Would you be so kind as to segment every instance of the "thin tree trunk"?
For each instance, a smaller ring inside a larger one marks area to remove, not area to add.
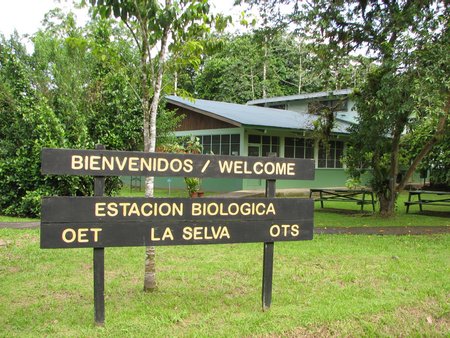
[[[268,55],[268,47],[267,36],[265,36],[264,39],[264,52],[263,71],[263,83],[262,94],[263,98],[267,98],[266,86],[267,84],[267,73]]]
[[[176,69],[174,72],[174,93],[175,97],[177,95],[178,79],[178,73]]]
[[[387,194],[380,201],[380,210],[381,214],[385,216],[389,216],[393,214],[395,209],[395,204],[397,196],[396,183],[396,179],[398,174],[399,156],[400,141],[402,128],[399,126],[397,126],[394,131],[390,160],[389,178]]]
[[[298,81],[298,94],[301,94],[303,78],[303,64],[302,66],[303,61],[301,53],[301,48],[300,50],[301,45],[299,43],[299,64]]]
[[[163,76],[165,59],[169,37],[169,29],[165,28],[161,42],[161,49],[159,55],[157,74],[155,82],[153,98],[150,107],[150,113],[149,137],[148,152],[154,152],[156,147],[156,123],[157,113],[162,87],[162,80]],[[144,279],[144,291],[154,291],[157,289],[156,274],[156,256],[155,247],[151,246],[146,248],[145,270]],[[154,185],[154,177],[146,177],[146,197],[153,197]]]
[[[254,81],[253,66],[251,66],[251,85],[252,95],[252,99],[255,100],[255,92]]]

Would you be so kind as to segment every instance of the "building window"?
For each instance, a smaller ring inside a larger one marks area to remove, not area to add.
[[[272,104],[274,105],[270,105],[267,107],[275,109],[287,110],[287,104]]]
[[[224,135],[207,135],[197,136],[199,139],[202,146],[202,154],[228,155],[232,155],[237,156],[240,154],[240,134],[226,134]]]
[[[288,158],[313,159],[314,157],[314,139],[295,138],[285,137],[285,157]]]
[[[342,99],[340,100],[329,100],[317,101],[309,102],[308,105],[308,112],[312,114],[317,114],[326,109],[333,112],[348,111],[348,100],[346,99]]]
[[[344,143],[341,141],[329,141],[329,150],[324,146],[322,141],[319,146],[318,161],[318,168],[343,168],[342,159],[344,151]]]
[[[269,153],[276,153],[276,156],[279,156],[280,146],[280,137],[276,136],[270,136],[262,135],[264,136],[256,135],[249,135],[248,139],[248,143],[253,145],[258,144],[261,146],[261,155],[264,156],[268,156]]]

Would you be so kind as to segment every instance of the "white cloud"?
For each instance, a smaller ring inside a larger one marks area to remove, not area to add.
[[[72,10],[80,21],[84,23],[87,18],[87,9],[80,10],[74,8],[71,1],[39,0],[0,0],[0,34],[7,36],[11,35],[16,29],[20,36],[21,35],[29,34],[30,35],[36,32],[40,27],[45,14],[50,10],[58,7],[62,8],[66,11]]]

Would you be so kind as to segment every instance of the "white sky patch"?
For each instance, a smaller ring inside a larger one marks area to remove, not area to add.
[[[79,9],[75,8],[71,0],[0,0],[0,34],[9,37],[16,30],[20,36],[27,35],[31,35],[37,32],[42,27],[41,23],[46,13],[55,8],[62,8],[66,13],[70,10],[75,13],[79,25],[84,25],[89,19],[87,8]],[[235,22],[234,27],[231,27],[231,31],[240,30],[244,29],[239,24],[238,19],[242,9],[233,6],[234,0],[211,0],[211,12],[216,14],[221,12],[227,15],[231,15]]]

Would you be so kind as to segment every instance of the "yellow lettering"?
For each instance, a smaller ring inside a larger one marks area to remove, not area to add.
[[[144,171],[144,167],[147,171],[151,171],[152,169],[151,161],[152,159],[150,158],[146,159],[142,158],[140,164],[140,170],[143,171]]]
[[[228,231],[228,229],[225,225],[222,229],[222,231],[220,237],[220,238],[227,237],[229,239],[230,239],[230,235]]]
[[[75,241],[77,236],[76,237],[76,232],[72,229],[70,228],[66,228],[62,233],[62,240],[67,243],[71,243]],[[68,234],[70,234],[70,238],[68,238]]]
[[[242,169],[243,163],[243,161],[235,161],[234,164],[234,173],[237,174],[241,174],[243,173]]]
[[[251,213],[251,207],[249,203],[243,203],[241,206],[241,214],[245,216],[250,215]]]
[[[299,225],[298,224],[294,224],[293,226],[292,224],[291,231],[291,235],[295,237],[299,235],[300,233],[299,229]]]
[[[275,207],[274,207],[273,203],[270,203],[267,208],[266,214],[272,213],[270,214],[276,215]]]
[[[162,238],[156,237],[155,232],[155,228],[152,227],[151,230],[150,237],[151,241],[160,241],[161,239]]]
[[[98,233],[102,231],[102,229],[100,228],[91,228],[90,231],[94,233],[94,242],[98,242],[99,237],[98,234]]]
[[[261,162],[256,162],[254,165],[253,169],[255,173],[259,175],[263,173],[263,163]]]
[[[100,203],[95,203],[95,216],[99,217],[106,216],[105,211],[105,209],[106,203],[102,202],[98,202]]]
[[[228,162],[229,161],[223,161],[223,162],[219,160],[219,168],[221,173],[226,173],[224,172],[231,173],[232,171],[232,166],[233,162],[232,161]]]
[[[281,231],[279,226],[275,224],[273,225],[272,225],[269,231],[272,238],[273,237],[278,237],[280,235],[280,231]]]
[[[100,165],[99,167],[99,162],[101,158],[102,157],[98,156],[95,155],[90,157],[90,169],[93,170],[101,170]]]
[[[183,168],[184,172],[189,173],[193,171],[193,161],[190,159],[188,159],[183,162],[184,166]]]
[[[181,160],[177,159],[173,159],[170,164],[170,167],[171,171],[176,172],[180,172],[182,168],[182,164]]]
[[[201,204],[199,203],[192,203],[192,216],[200,216],[202,214],[201,209]]]
[[[267,175],[273,175],[275,171],[275,167],[274,163],[270,162],[267,162],[264,166],[264,170]]]
[[[87,236],[86,232],[90,229],[86,228],[79,228],[78,231],[78,242],[81,243],[86,243],[90,241],[86,238]]]
[[[119,169],[119,170],[123,171],[125,167],[127,162],[127,157],[123,158],[122,163],[118,157],[115,157],[115,160],[117,165]]]
[[[120,205],[119,206],[122,208],[123,212],[122,215],[125,216],[127,216],[127,207],[130,206],[131,203],[127,202],[122,202],[118,204]]]
[[[102,159],[102,166],[103,170],[105,170],[107,166],[109,170],[113,170],[114,168],[114,158],[112,157],[109,158],[105,156]]]
[[[192,238],[192,228],[190,227],[184,227],[183,230],[183,236],[182,236],[184,240],[191,240]]]
[[[164,232],[162,239],[162,240],[166,240],[168,238],[173,241],[174,239],[171,229],[167,227]]]
[[[71,160],[71,169],[75,170],[79,170],[83,168],[83,157],[79,155],[72,155]]]
[[[265,206],[263,203],[258,203],[256,206],[256,214],[259,215],[264,215],[266,213]]]
[[[139,159],[138,157],[130,157],[128,166],[130,171],[139,171],[139,167],[138,163]]]
[[[244,164],[244,169],[243,173],[246,174],[252,174],[252,171],[248,170],[248,162],[246,161],[242,164]]]
[[[140,216],[140,212],[136,203],[132,203],[130,209],[128,213],[128,216],[132,216],[130,215],[134,214],[137,216]]]
[[[288,163],[287,166],[287,175],[294,176],[295,174],[295,163]]]
[[[199,240],[203,239],[201,235],[201,233],[202,227],[194,227],[194,240]]]
[[[158,172],[162,172],[167,171],[169,164],[167,160],[163,158],[158,158],[158,169],[157,167]]]
[[[117,216],[118,214],[117,203],[113,202],[112,203],[108,203],[107,209],[108,207],[108,213],[107,211],[108,216],[113,217]]]
[[[239,205],[236,203],[231,203],[228,207],[228,211],[229,215],[235,216],[236,215],[239,213]]]

